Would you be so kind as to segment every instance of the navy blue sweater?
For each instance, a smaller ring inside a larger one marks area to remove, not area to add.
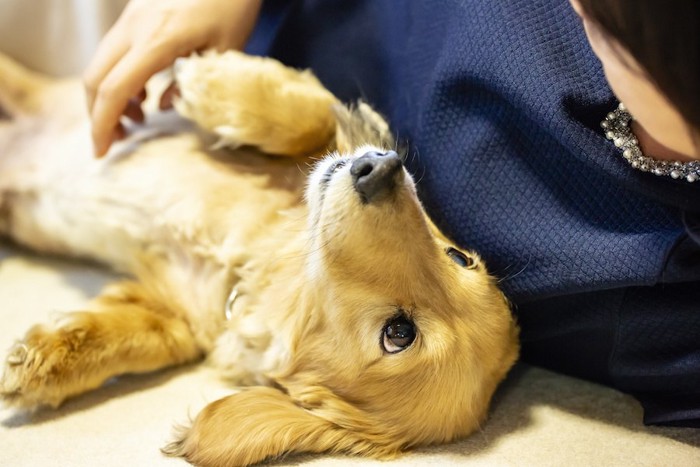
[[[408,168],[417,176],[422,200],[434,221],[462,247],[478,250],[512,301],[522,330],[523,360],[607,384],[636,396],[644,406],[646,423],[700,425],[700,181],[694,185],[633,170],[604,136],[598,123],[617,105],[597,60],[588,47],[581,25],[566,0],[323,0],[289,2],[269,0],[250,44],[250,51],[275,56],[291,66],[312,68],[322,82],[342,99],[350,101],[362,97],[388,117],[396,134],[409,144]]]

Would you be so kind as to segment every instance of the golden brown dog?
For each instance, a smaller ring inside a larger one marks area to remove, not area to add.
[[[177,110],[200,127],[173,113],[151,115],[149,122],[104,160],[93,160],[81,86],[76,80],[52,81],[30,73],[0,57],[0,103],[10,117],[0,123],[0,233],[36,250],[96,259],[132,276],[133,280],[111,285],[85,310],[68,314],[53,325],[35,326],[9,351],[0,385],[3,402],[27,410],[43,405],[55,406],[120,374],[147,372],[208,356],[235,384],[249,386],[207,406],[164,452],[203,466],[245,465],[294,452],[339,452],[387,458],[414,446],[446,442],[473,432],[485,418],[492,394],[517,357],[517,330],[505,299],[475,253],[457,249],[430,222],[417,199],[413,181],[396,154],[386,123],[364,103],[352,109],[340,106],[310,73],[291,70],[274,61],[231,53],[188,58],[177,65],[176,74],[182,95]],[[242,146],[237,151],[212,149],[216,139],[225,146]],[[276,157],[245,149],[251,145]]]

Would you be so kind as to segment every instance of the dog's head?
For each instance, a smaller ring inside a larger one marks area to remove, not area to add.
[[[365,439],[376,452],[447,441],[468,434],[484,419],[493,391],[517,356],[517,330],[506,300],[476,254],[456,248],[436,228],[425,213],[417,197],[413,180],[395,152],[364,145],[350,154],[336,154],[321,161],[311,175],[307,190],[310,240],[306,274],[314,309],[297,344],[289,370],[278,379],[295,401],[310,412]]]
[[[273,377],[279,388],[252,388],[210,405],[199,415],[192,430],[171,449],[194,462],[209,465],[247,464],[291,452],[346,452],[387,458],[408,447],[449,441],[472,432],[485,417],[492,394],[517,357],[517,330],[506,300],[476,254],[455,248],[432,224],[418,200],[413,181],[395,152],[364,145],[351,153],[336,153],[320,161],[310,175],[306,195],[309,211],[305,271],[300,271],[293,309],[295,316],[287,364]]]

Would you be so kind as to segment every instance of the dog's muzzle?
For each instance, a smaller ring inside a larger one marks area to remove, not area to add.
[[[397,179],[402,170],[402,160],[395,151],[379,152],[372,151],[365,154],[353,161],[350,170],[353,186],[359,195],[363,203],[370,203],[375,202],[391,194],[397,185]]]

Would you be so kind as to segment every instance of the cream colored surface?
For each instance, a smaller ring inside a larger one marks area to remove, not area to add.
[[[700,430],[644,427],[641,423],[641,409],[633,399],[610,389],[523,365],[516,368],[497,394],[490,419],[480,432],[460,442],[410,453],[392,462],[379,462],[346,457],[293,457],[275,465],[350,466],[359,465],[395,466],[448,465],[485,466],[588,466],[700,466]],[[187,465],[183,460],[163,457],[158,449],[167,442],[173,423],[186,421],[188,413],[193,415],[207,403],[231,392],[213,371],[200,364],[149,375],[123,377],[96,391],[68,402],[57,411],[47,410],[29,416],[0,407],[0,465],[17,467],[46,465],[57,466],[168,466]],[[34,323],[49,320],[53,314],[80,306],[113,276],[99,267],[37,256],[0,242],[0,348],[3,352]]]
[[[128,0],[0,0],[0,51],[20,61],[32,69],[54,76],[64,76],[81,74],[96,49],[99,41],[119,15]]]

